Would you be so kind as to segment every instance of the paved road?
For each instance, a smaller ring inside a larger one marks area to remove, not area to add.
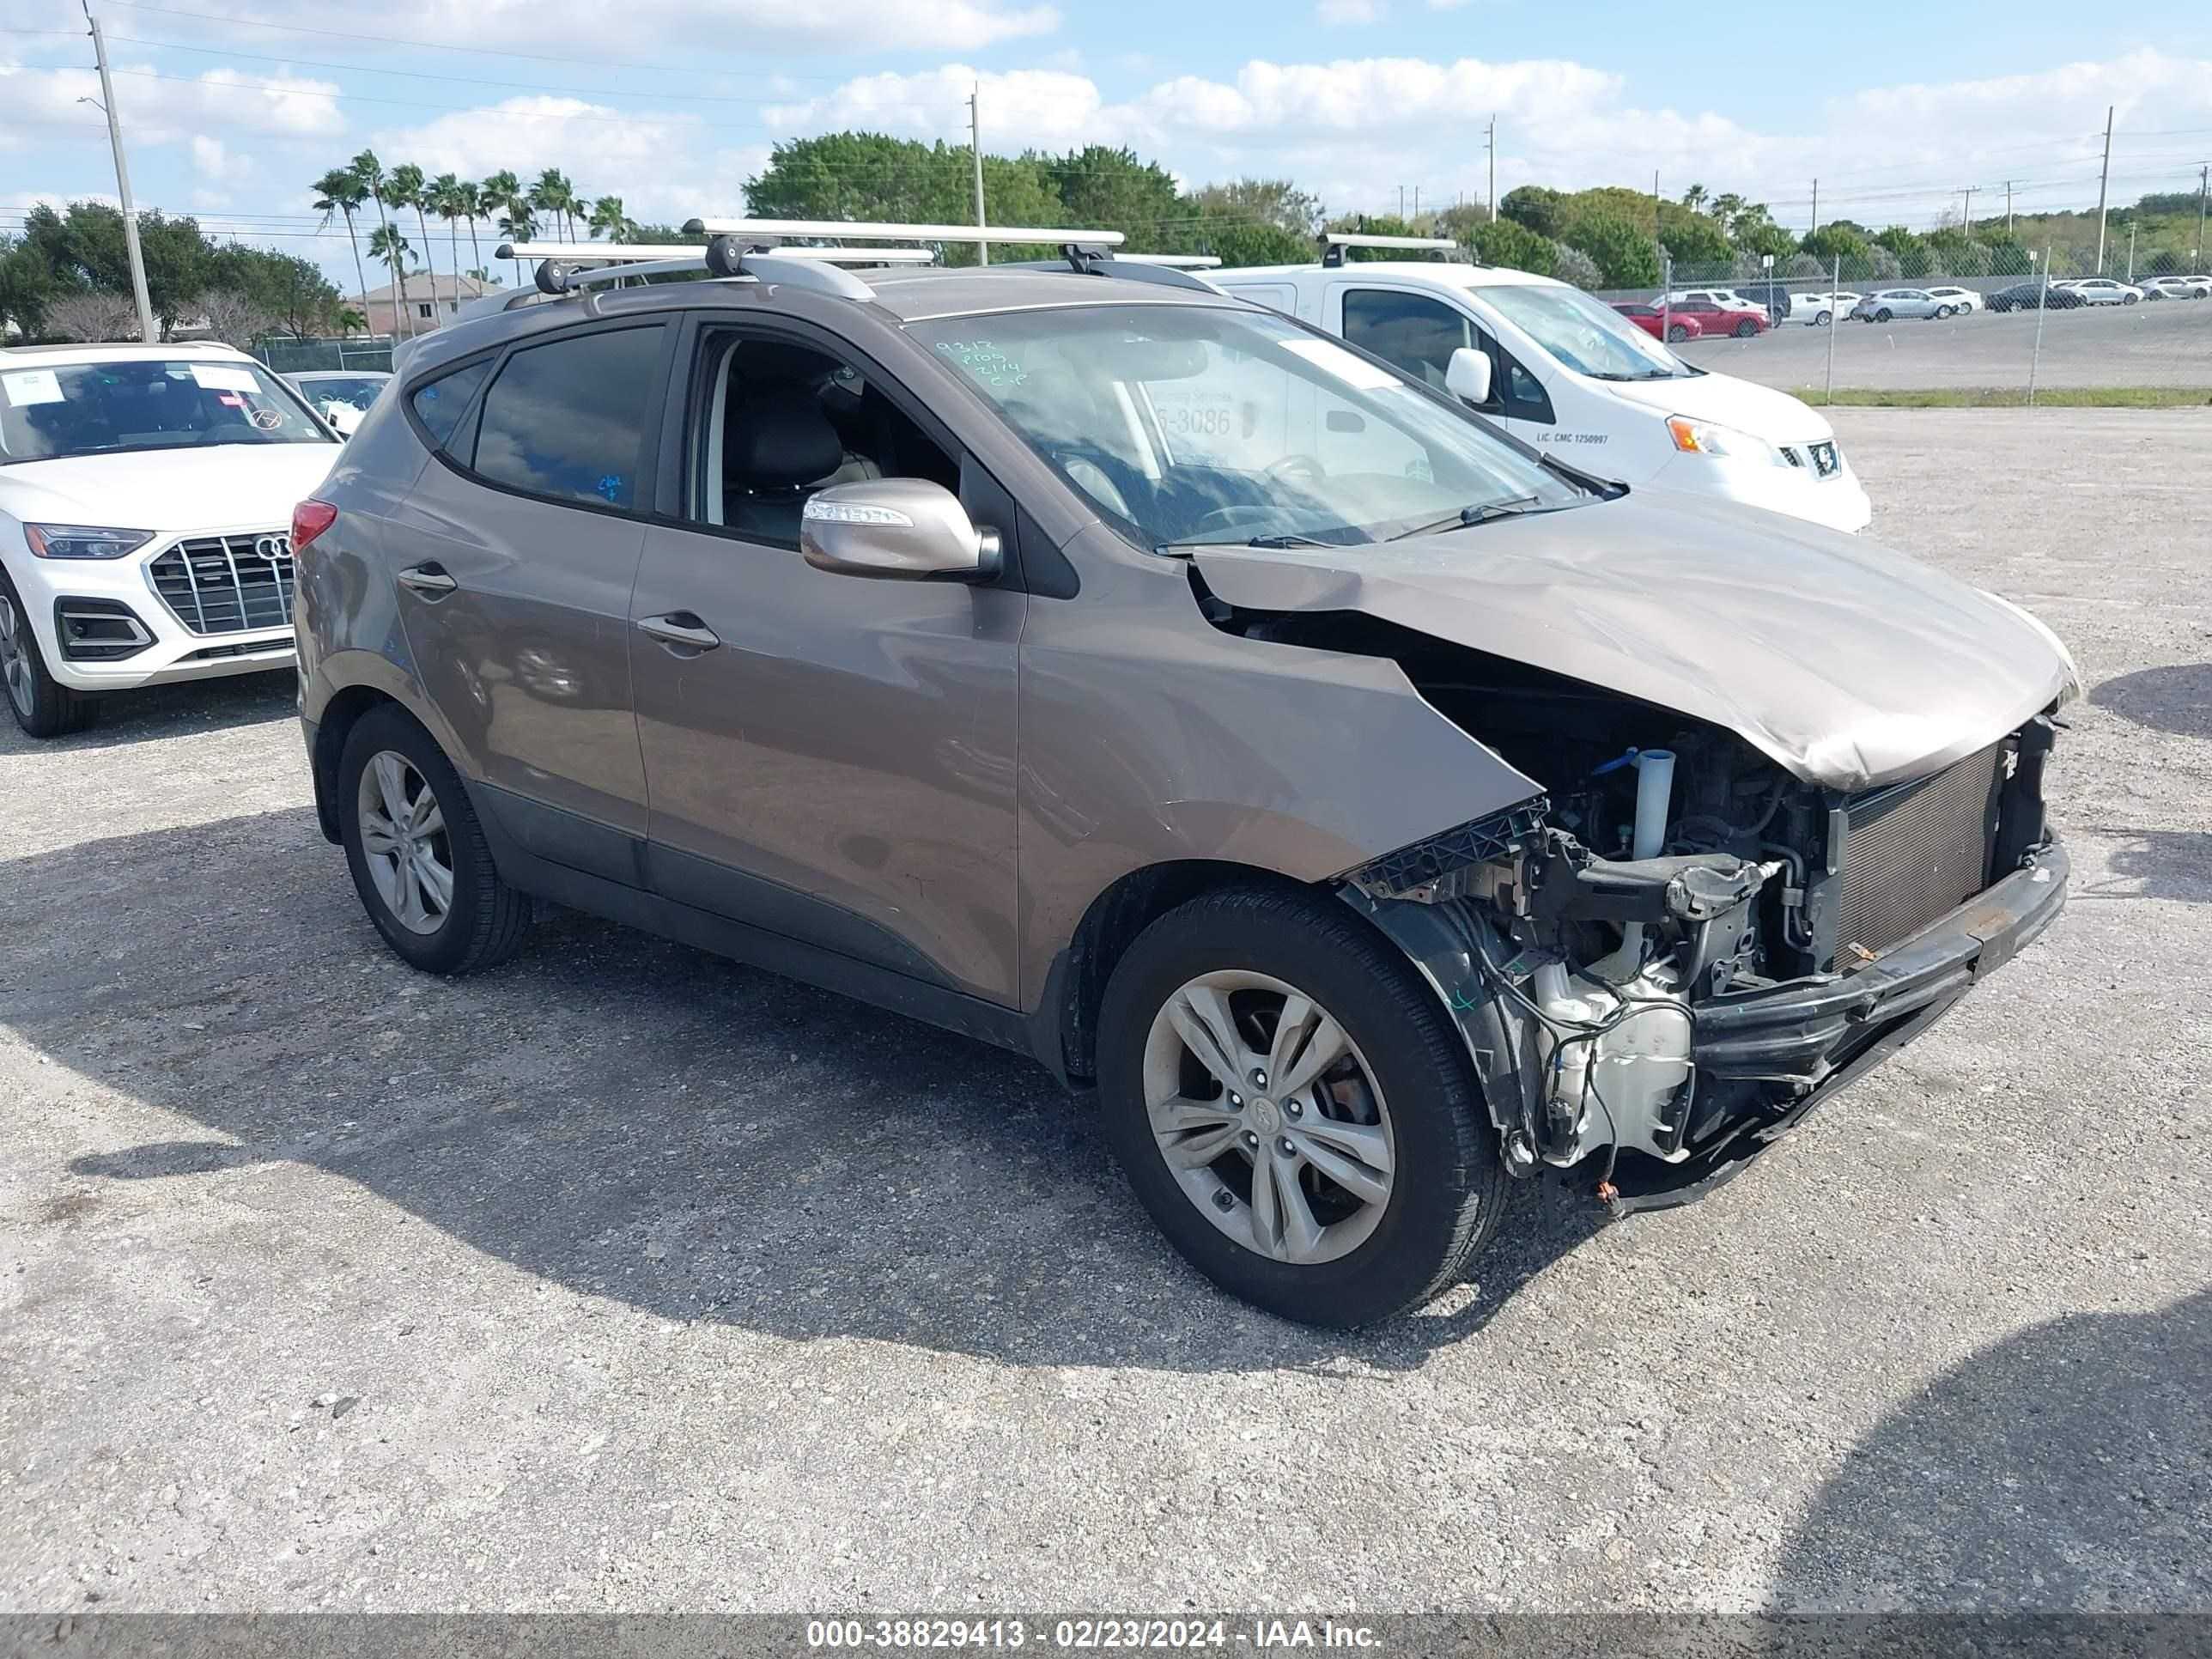
[[[67,744],[0,749],[0,1606],[17,1609],[1040,1607],[2179,1607],[2212,1604],[2211,1123],[2212,776],[2212,417],[1850,411],[1841,427],[1891,537],[2038,610],[2072,640],[2095,687],[2051,775],[2079,884],[2068,918],[1933,1034],[1705,1205],[1603,1228],[1584,1199],[1543,1188],[1474,1279],[1425,1316],[1350,1340],[1289,1328],[1212,1294],[1151,1233],[1085,1117],[1024,1063],[762,975],[574,917],[507,972],[459,984],[411,976],[380,949],[313,822],[284,687],[264,682],[149,697]]]
[[[2047,313],[2036,381],[2039,386],[2178,386],[2198,389],[2212,402],[2212,301],[2189,300]],[[1893,321],[1889,325],[1846,322],[1832,331],[1836,387],[1902,389],[2026,386],[2035,351],[2036,317],[2012,312],[1947,320]],[[1684,343],[1683,355],[1700,366],[1794,392],[1827,386],[1830,330],[1790,325],[1747,342],[1722,337]]]

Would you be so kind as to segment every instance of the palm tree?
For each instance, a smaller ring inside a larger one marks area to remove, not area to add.
[[[479,268],[483,264],[480,248],[477,238],[477,222],[484,208],[480,186],[471,181],[459,179],[456,184],[455,198],[459,213],[468,220],[471,226],[472,257]]]
[[[334,168],[325,173],[311,186],[316,193],[315,209],[323,215],[325,226],[332,213],[343,215],[352,246],[363,312],[367,306],[366,272],[362,262],[362,252],[354,222],[354,213],[367,198],[367,192],[350,168]]]
[[[554,214],[556,229],[567,222],[579,203],[570,180],[556,169],[550,167],[543,171],[530,190],[528,205]],[[567,239],[573,240],[573,231]]]
[[[1725,224],[1745,206],[1744,198],[1733,192],[1723,192],[1711,199],[1711,206],[1712,214]]]
[[[447,172],[425,185],[424,204],[447,223],[449,234],[449,266],[453,276],[456,304],[460,295],[457,232],[457,222],[464,210],[459,201],[460,182],[455,174]]]
[[[386,211],[387,179],[380,161],[373,150],[365,149],[349,162],[349,168],[361,186],[374,201],[378,210],[380,228],[389,228],[389,221]],[[413,332],[410,321],[409,331],[410,337]]]
[[[496,221],[502,216],[514,216],[514,205],[524,191],[518,176],[510,170],[502,170],[485,179],[478,187],[478,210],[484,217]],[[478,263],[483,264],[479,252]],[[472,220],[472,247],[474,225]]]
[[[1693,184],[1684,191],[1681,198],[1683,205],[1694,212],[1698,210],[1708,197],[1708,192],[1703,184]]]
[[[621,242],[629,240],[636,230],[635,223],[627,216],[622,198],[604,195],[591,204],[589,216],[589,229],[611,241]]]
[[[497,220],[497,228],[507,241],[526,243],[534,239],[538,228],[526,197],[519,194],[505,204]],[[514,260],[518,287],[520,283],[520,258],[516,257]]]
[[[437,324],[436,276],[433,247],[428,231],[426,216],[428,184],[421,167],[410,162],[393,167],[386,185],[386,197],[394,208],[412,207],[417,216],[418,233],[423,239],[422,259],[428,274],[434,328]]]
[[[370,255],[383,259],[393,274],[398,292],[398,309],[404,311],[410,308],[406,279],[406,263],[413,250],[400,231],[387,222],[373,233],[368,244]]]

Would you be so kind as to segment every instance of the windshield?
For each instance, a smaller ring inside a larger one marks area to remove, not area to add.
[[[273,376],[255,364],[222,360],[130,361],[0,368],[0,465],[101,453],[227,444],[331,443],[336,441]]]
[[[1519,328],[1568,368],[1593,378],[1611,380],[1641,380],[1691,377],[1699,373],[1604,303],[1574,288],[1518,283],[1483,286],[1470,291],[1471,297],[1487,305]]]
[[[1577,504],[1585,493],[1391,369],[1271,313],[1195,306],[1115,305],[1006,313],[914,324],[909,331],[978,386],[1016,432],[1114,526],[1143,545],[1310,542],[1341,547],[1479,520],[1487,512],[1540,510]]]
[[[319,410],[334,404],[343,405],[360,413],[366,413],[389,376],[319,376],[296,381],[300,390]]]

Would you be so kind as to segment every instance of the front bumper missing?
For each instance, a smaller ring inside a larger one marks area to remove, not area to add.
[[[2008,961],[2046,929],[2063,908],[2071,862],[2055,841],[2037,850],[2026,865],[1938,921],[1855,969],[1843,974],[1708,998],[1693,1005],[1695,1029],[1692,1057],[1702,1087],[1735,1081],[1787,1084],[1799,1096],[1779,1117],[1744,1119],[1682,1164],[1668,1165],[1642,1160],[1620,1166],[1607,1204],[1618,1214],[1695,1201],[1732,1177],[1814,1109],[1912,1041],[1953,1008],[1982,976]]]

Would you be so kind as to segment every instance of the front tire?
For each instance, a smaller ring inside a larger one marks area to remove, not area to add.
[[[1886,324],[1893,320],[1893,312],[1885,307],[1875,313],[1873,320],[1879,324]]]
[[[1759,331],[1756,324],[1747,319],[1736,325],[1732,331],[1737,338],[1749,338],[1753,337]]]
[[[1679,343],[1686,341],[1690,337],[1687,328],[1679,325],[1669,326],[1667,336],[1669,343]]]
[[[1817,313],[1814,319],[1814,327],[1826,327],[1832,325],[1832,317],[1830,312],[1823,311]]]
[[[1423,1304],[1455,1279],[1500,1222],[1509,1184],[1464,1045],[1445,1012],[1402,953],[1343,905],[1299,891],[1236,888],[1203,896],[1161,917],[1133,944],[1114,971],[1101,1013],[1099,1072],[1105,1131],[1139,1200],[1181,1255],[1225,1291],[1290,1320],[1342,1329],[1387,1318]]]
[[[59,684],[47,668],[29,617],[11,580],[0,570],[0,700],[4,700],[21,730],[31,738],[45,740],[82,731],[95,722],[98,700]]]
[[[362,717],[348,735],[337,777],[342,836],[350,872],[365,909],[396,955],[423,971],[456,976],[495,966],[515,953],[531,920],[529,900],[499,878],[486,838],[461,779],[428,732],[397,705],[386,705]]]

